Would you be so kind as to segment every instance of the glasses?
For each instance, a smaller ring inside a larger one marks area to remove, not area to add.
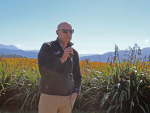
[[[62,31],[64,33],[68,33],[68,30],[70,34],[73,34],[74,32],[73,28],[72,30],[66,29],[60,29],[57,31]]]

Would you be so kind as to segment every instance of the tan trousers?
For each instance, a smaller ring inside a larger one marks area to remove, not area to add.
[[[70,113],[71,111],[71,104],[73,109],[73,107],[74,103],[76,99],[77,98],[71,98],[70,100],[69,96],[61,96],[51,95],[43,94],[41,93],[39,104],[39,113]]]

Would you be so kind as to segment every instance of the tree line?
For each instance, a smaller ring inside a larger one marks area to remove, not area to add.
[[[28,57],[20,56],[22,55],[10,54],[1,54],[0,57],[11,58],[26,58]]]

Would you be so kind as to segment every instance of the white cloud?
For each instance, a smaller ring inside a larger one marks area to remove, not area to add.
[[[17,44],[16,46],[19,47],[24,45]]]
[[[147,39],[143,42],[148,42],[150,40]]]

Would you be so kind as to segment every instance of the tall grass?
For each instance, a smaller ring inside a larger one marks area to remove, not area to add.
[[[1,71],[0,80],[0,101],[1,99],[0,104],[1,107],[5,107],[12,110],[20,109],[21,111],[25,110],[29,110],[37,109],[38,104],[39,100],[40,93],[39,92],[39,85],[40,75],[38,69],[32,67],[33,65],[33,63],[31,61],[30,64],[27,62],[25,62],[29,59],[9,59],[1,58],[0,67],[0,73]],[[34,65],[37,65],[36,62]],[[38,66],[33,66],[36,67]],[[29,60],[30,62],[30,58]],[[34,62],[34,59],[33,60]],[[10,62],[11,61],[13,62]]]
[[[150,97],[150,78],[149,70],[150,72],[149,62],[143,61],[141,63],[139,59],[135,60],[135,53],[132,49],[131,55],[127,57],[129,58],[126,60],[120,60],[116,59],[119,58],[117,50],[119,50],[116,48],[115,54],[116,56],[110,60],[109,64],[108,61],[105,67],[101,66],[98,67],[93,69],[86,67],[85,70],[88,70],[88,76],[89,74],[91,79],[86,79],[85,83],[82,84],[82,89],[83,89],[80,97],[78,101],[78,106],[81,110],[90,111],[96,111],[101,109],[102,110],[107,112],[108,113],[149,113],[150,107],[150,101],[149,103]],[[85,62],[89,65],[90,65],[86,60]]]

